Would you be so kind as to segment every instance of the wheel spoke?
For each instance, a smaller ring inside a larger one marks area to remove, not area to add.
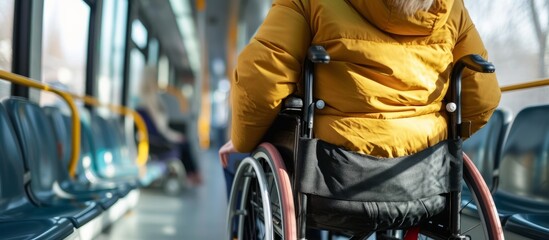
[[[270,167],[269,163],[263,159],[261,159],[261,164],[263,167],[264,172],[265,170],[265,175],[267,179],[267,183],[269,195],[271,197],[270,202],[272,214],[273,225],[275,233],[275,237],[277,234],[281,239],[283,235],[282,220],[282,209],[279,200],[279,191],[277,188],[276,179],[276,175]]]
[[[243,224],[235,226],[240,230],[236,236],[239,239],[262,239],[267,237],[276,240],[280,240],[286,238],[292,238],[290,235],[286,236],[288,229],[286,215],[286,208],[293,209],[293,207],[284,207],[288,203],[284,202],[282,196],[286,196],[290,193],[288,189],[289,181],[286,176],[281,180],[275,167],[279,167],[281,160],[279,156],[275,156],[274,160],[270,158],[271,154],[267,151],[263,152],[260,151],[255,153],[249,158],[245,159],[235,175],[235,179],[239,179],[237,183],[243,185],[238,198],[236,192],[236,188],[232,190],[231,197],[232,202],[240,201],[239,207],[233,204],[231,206],[233,209],[231,215],[239,215],[240,220],[234,223]],[[279,188],[280,181],[284,181],[282,185],[285,186],[283,194]],[[273,150],[272,147],[267,150]],[[292,215],[292,219],[296,218]],[[231,229],[230,224],[228,229]]]
[[[482,225],[480,224],[481,223],[477,224],[474,226],[470,228],[465,231],[462,232],[462,234],[465,234],[478,227]]]
[[[473,199],[470,199],[466,204],[462,206],[459,212],[461,214],[464,209],[471,203],[472,203]]]

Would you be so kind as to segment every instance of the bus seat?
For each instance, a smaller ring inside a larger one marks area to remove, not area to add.
[[[121,151],[123,147],[117,136],[118,130],[111,125],[106,119],[96,114],[91,114],[91,128],[94,135],[94,142],[96,159],[94,162],[96,171],[100,177],[113,180],[130,182],[136,185],[139,172],[136,164],[132,163],[127,159],[123,159],[123,155]]]
[[[535,213],[543,210],[549,215],[549,160],[548,156],[549,152],[549,105],[540,106],[525,108],[517,115],[512,125],[502,153],[502,158],[499,170],[500,172],[500,180],[495,200],[498,209],[507,210],[518,213]],[[530,200],[526,205],[525,200]]]
[[[517,114],[511,125],[503,146],[500,159],[498,184],[497,188],[493,194],[494,199],[502,224],[506,225],[509,219],[518,214],[538,214],[545,215],[549,214],[549,180],[549,160],[547,157],[549,153],[549,111],[549,105],[540,106],[525,108]],[[464,202],[468,206],[462,211],[468,215],[475,216],[475,206],[464,198]],[[517,221],[515,219],[514,224],[521,224],[527,220]]]
[[[89,184],[91,188],[110,189],[116,189],[117,194],[121,197],[126,197],[134,188],[132,184],[129,184],[123,181],[114,181],[111,179],[103,179],[96,170],[96,165],[97,157],[95,149],[97,134],[92,132],[91,125],[91,118],[87,109],[80,109],[81,123],[81,154],[79,167],[82,173],[77,176],[80,180]],[[70,119],[65,116],[65,124],[70,127]]]
[[[549,239],[549,215],[537,214],[518,214],[511,217],[510,218],[505,226],[506,235],[516,234],[532,239]],[[509,239],[513,239],[510,236]]]
[[[499,165],[500,158],[504,140],[509,125],[511,121],[511,115],[509,112],[502,109],[497,109],[493,114],[487,124],[463,143],[463,151],[471,158],[482,175],[487,185],[493,192],[497,187],[497,180],[498,176],[495,172]]]
[[[510,113],[502,109],[496,109],[487,124],[469,138],[464,141],[463,145],[463,151],[470,157],[481,174],[487,185],[491,190],[493,194],[497,188],[499,176],[497,173],[497,169],[500,161],[501,153],[506,135],[511,119]],[[464,187],[462,189],[462,202],[464,206],[463,213],[472,217],[478,218],[477,210],[469,190],[468,188]]]
[[[118,156],[118,166],[124,170],[128,174],[138,177],[139,173],[139,169],[136,160],[137,156],[137,152],[134,139],[133,134],[126,134],[124,124],[117,118],[107,118],[106,123],[108,128],[111,132],[112,136],[110,139],[115,146],[120,146],[114,150]],[[128,138],[131,136],[132,137],[131,141],[133,142],[132,144]]]
[[[116,189],[103,189],[99,188],[91,189],[89,184],[77,181],[72,181],[69,175],[68,169],[71,151],[70,132],[70,125],[67,125],[63,115],[58,108],[49,106],[50,107],[43,107],[43,111],[50,121],[55,137],[56,149],[61,160],[57,165],[58,169],[58,179],[60,190],[61,190],[73,199],[84,200],[94,200],[98,202],[103,209],[107,209],[114,205],[117,201],[119,196],[115,192]],[[78,166],[81,166],[80,161]]]
[[[130,209],[137,205],[137,198],[139,194],[138,188],[141,187],[139,180],[139,169],[134,161],[135,160],[121,159],[123,155],[120,151],[122,147],[120,141],[115,139],[118,130],[122,129],[122,127],[114,128],[109,124],[107,120],[97,114],[91,113],[90,115],[90,128],[92,131],[92,141],[93,139],[92,149],[95,158],[91,162],[97,177],[99,178],[101,182],[109,182],[122,186],[129,191],[127,198],[127,202]]]
[[[66,219],[60,218],[56,218],[55,215],[40,218],[35,216],[33,220],[25,219],[25,215],[31,215],[37,210],[28,199],[25,192],[25,175],[21,151],[11,123],[3,105],[0,104],[0,231],[3,237],[17,239],[22,239],[25,237],[31,239],[59,239],[67,237],[73,233],[73,226],[71,222]],[[8,214],[16,212],[20,214]],[[23,214],[26,212],[30,212],[30,214]]]
[[[0,231],[2,234],[2,239],[31,239],[35,240],[60,239],[65,239],[73,233],[73,227],[70,221],[63,219],[56,220],[52,219],[27,219],[23,220],[15,221],[0,222]]]
[[[118,219],[131,208],[135,206],[136,198],[136,193],[134,185],[124,181],[115,181],[111,179],[103,179],[96,171],[95,164],[96,160],[95,143],[96,134],[92,132],[90,124],[91,118],[87,109],[82,108],[79,112],[81,117],[81,157],[79,163],[82,173],[77,176],[79,180],[88,184],[90,189],[109,189],[114,191],[120,198],[115,207],[108,210],[108,214],[111,221]],[[70,126],[70,118],[64,117],[67,126]]]
[[[145,174],[141,176],[139,173],[139,168],[136,162],[137,154],[137,148],[135,144],[135,140],[132,134],[126,134],[124,130],[125,128],[120,120],[116,118],[109,118],[105,120],[110,133],[113,135],[110,139],[114,146],[121,146],[114,150],[119,157],[117,165],[117,168],[123,170],[127,174],[138,179],[139,186],[146,186],[156,180],[161,178],[168,170],[167,166],[164,164],[160,164],[156,162],[147,162],[146,170]]]
[[[91,131],[89,124],[90,118],[88,110],[84,108],[79,109],[81,128],[81,134],[80,157],[78,163],[76,176],[76,182],[81,183],[77,185],[71,185],[70,187],[77,191],[81,191],[83,188],[89,191],[104,191],[115,192],[118,197],[123,198],[132,190],[127,184],[101,181],[95,172],[94,168],[92,167],[94,159],[96,159],[94,150],[94,135]],[[57,119],[58,125],[66,135],[67,142],[61,143],[64,145],[70,145],[69,139],[71,132],[71,125],[72,123],[70,117],[62,114],[62,122]],[[68,168],[70,160],[68,156],[63,159],[65,168]],[[64,147],[62,151],[67,151],[67,154],[70,154],[69,147]]]
[[[65,199],[58,196],[54,191],[54,187],[57,183],[58,179],[58,169],[57,164],[61,162],[57,155],[54,137],[49,121],[40,107],[36,104],[20,98],[9,98],[2,101],[5,108],[13,123],[14,129],[23,154],[23,161],[26,166],[26,171],[30,171],[31,180],[28,194],[31,201],[39,207],[37,212],[31,216],[55,214],[67,218],[72,221],[75,227],[79,228],[92,221],[103,212],[100,206],[94,202],[90,201],[82,202]]]
[[[518,115],[513,122],[502,153],[502,158],[499,170],[500,174],[499,186],[494,196],[494,200],[499,211],[509,219],[510,230],[514,232],[519,228],[544,229],[533,227],[544,225],[546,230],[549,216],[549,123],[549,105],[524,108]]]

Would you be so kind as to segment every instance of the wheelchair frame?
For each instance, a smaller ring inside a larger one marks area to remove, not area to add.
[[[295,170],[298,166],[298,161],[295,150],[292,157],[295,161],[288,163],[283,160],[276,147],[268,143],[262,143],[252,155],[241,162],[236,174],[231,191],[229,206],[227,231],[229,240],[234,229],[234,217],[239,215],[238,239],[250,239],[258,236],[245,235],[242,227],[245,223],[247,215],[255,213],[245,210],[249,207],[248,196],[254,178],[258,181],[260,192],[252,193],[251,197],[261,197],[264,226],[265,239],[274,239],[273,234],[277,225],[282,239],[306,239],[307,221],[307,194],[299,192],[294,185],[300,177]],[[456,161],[451,161],[450,184],[450,191],[447,198],[447,205],[444,216],[443,224],[434,220],[421,226],[421,233],[437,239],[464,239],[468,238],[461,233],[460,218],[462,177],[478,202],[477,206],[481,220],[484,224],[486,239],[503,239],[503,232],[491,194],[480,174],[470,159],[461,152],[461,136],[468,131],[470,126],[461,122],[461,77],[463,69],[467,68],[478,72],[491,73],[495,71],[494,66],[478,55],[467,55],[457,61],[451,73],[451,83],[446,108],[450,116],[449,125],[449,144],[455,145],[455,151],[449,152],[455,157]],[[315,108],[321,109],[325,106],[322,100],[314,100],[313,95],[314,71],[315,64],[327,64],[331,59],[323,47],[319,46],[311,46],[304,67],[304,98],[302,102],[297,99],[287,99],[284,103],[285,109],[280,113],[295,117],[296,130],[301,138],[311,139],[313,135],[314,117]],[[277,197],[271,197],[273,190],[265,191],[269,186],[267,175],[273,175],[273,181]],[[272,218],[272,208],[278,208],[279,219]],[[352,236],[351,239],[365,239],[370,235]],[[295,171],[291,175],[286,171],[285,163]],[[257,208],[259,204],[252,199],[252,209]],[[394,236],[386,236],[394,240]],[[253,233],[258,230],[252,229]],[[240,202],[239,206],[235,205]]]

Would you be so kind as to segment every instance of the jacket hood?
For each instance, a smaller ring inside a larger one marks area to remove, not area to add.
[[[402,35],[429,36],[434,31],[444,26],[449,16],[454,0],[435,0],[433,6],[429,11],[421,11],[411,16],[408,16],[396,10],[394,6],[385,0],[349,0],[348,2],[364,17],[372,24],[382,30],[393,34]]]

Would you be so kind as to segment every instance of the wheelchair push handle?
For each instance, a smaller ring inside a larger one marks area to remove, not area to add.
[[[307,137],[311,138],[313,133],[313,125],[314,113],[315,107],[319,109],[324,108],[325,104],[322,100],[314,101],[313,95],[314,75],[314,64],[326,64],[330,62],[330,57],[326,50],[322,46],[316,45],[312,45],[308,50],[307,58],[304,65],[304,91],[304,102],[303,106],[304,118],[304,130],[303,135]]]
[[[309,60],[314,63],[325,63],[323,64],[329,63],[330,59],[330,57],[326,50],[321,46],[315,45],[316,46],[311,46],[308,50],[308,60]]]
[[[454,92],[459,89],[454,86],[461,84],[461,76],[464,68],[468,68],[476,72],[487,73],[495,73],[495,67],[492,63],[487,61],[481,56],[477,54],[471,54],[461,57],[454,65],[451,74],[451,81]]]
[[[491,73],[495,72],[495,67],[492,63],[485,60],[484,58],[477,54],[471,54],[462,57],[455,63],[451,73],[450,83],[450,87],[448,95],[448,102],[446,105],[446,109],[450,114],[450,128],[449,137],[452,139],[457,139],[461,137],[462,133],[461,124],[462,126],[461,115],[461,87],[462,73],[465,68],[468,68],[476,72],[487,73]]]
[[[454,148],[451,154],[454,155],[455,160],[451,161],[450,165],[453,170],[450,173],[450,185],[451,191],[449,196],[450,200],[449,226],[450,232],[454,237],[450,239],[462,239],[460,222],[459,210],[461,205],[461,181],[463,173],[463,156],[461,148],[461,136],[470,136],[470,124],[462,124],[461,107],[461,90],[462,72],[466,67],[476,72],[489,73],[495,72],[495,66],[481,57],[480,55],[472,54],[461,57],[455,64],[451,72],[450,83],[446,108],[449,114],[449,124],[448,133],[450,141],[450,145]]]
[[[478,72],[487,73],[491,73],[495,72],[495,67],[492,63],[487,61],[479,55],[475,54],[471,54],[463,57],[459,60],[457,61],[459,62],[461,61],[466,67],[474,71]]]

